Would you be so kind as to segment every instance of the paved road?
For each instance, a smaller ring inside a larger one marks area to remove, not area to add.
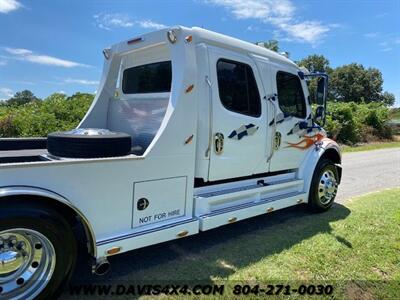
[[[343,170],[343,175],[342,182],[340,186],[336,201],[342,203],[352,197],[363,194],[388,188],[400,187],[400,148],[394,148],[392,149],[386,149],[371,151],[349,153],[345,153],[342,160]]]
[[[305,209],[298,206],[250,219],[183,239],[152,246],[109,258],[112,265],[112,271],[104,277],[98,277],[90,274],[86,265],[80,265],[73,277],[72,282],[78,285],[82,283],[101,284],[132,284],[147,280],[146,284],[153,283],[157,280],[161,280],[163,284],[168,284],[175,277],[181,280],[197,280],[204,277],[211,278],[218,276],[224,277],[228,274],[234,273],[234,267],[222,265],[221,269],[216,267],[225,256],[221,249],[221,257],[216,256],[214,249],[234,245],[234,251],[248,251],[249,257],[238,256],[237,264],[245,266],[258,261],[266,255],[271,255],[284,250],[316,234],[331,231],[330,223],[347,217],[350,212],[343,203],[351,197],[392,187],[400,187],[400,148],[344,154],[343,159],[343,177],[337,200],[338,204],[327,213],[323,215],[326,221],[315,225],[312,215]],[[259,236],[268,235],[268,231],[281,230],[286,223],[295,224],[309,224],[298,234],[288,234],[280,249],[273,248],[268,251],[260,253],[258,247],[253,245],[253,249],[247,250],[252,245],[241,242],[250,238],[255,239]],[[77,299],[64,292],[61,299]],[[85,299],[96,299],[96,297],[85,297]],[[196,271],[186,269],[201,268]],[[232,251],[231,247],[226,251]]]

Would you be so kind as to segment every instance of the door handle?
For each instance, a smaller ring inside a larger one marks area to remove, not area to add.
[[[219,155],[223,152],[224,142],[224,135],[221,133],[216,133],[214,136],[214,149],[216,154]]]

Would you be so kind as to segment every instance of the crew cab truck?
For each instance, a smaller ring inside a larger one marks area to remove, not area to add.
[[[93,273],[103,274],[110,268],[106,257],[146,246],[180,238],[294,205],[306,203],[315,211],[326,211],[333,203],[341,176],[341,155],[337,143],[328,138],[323,128],[327,82],[327,75],[309,73],[282,55],[243,41],[199,28],[176,26],[124,41],[104,50],[104,71],[94,102],[78,127],[73,131],[49,134],[46,149],[38,149],[30,156],[23,151],[0,151],[0,298],[32,299],[53,297],[71,275],[77,258],[79,240],[75,228],[81,228],[87,253],[93,258]],[[318,76],[317,101],[319,105],[313,113],[306,80]]]

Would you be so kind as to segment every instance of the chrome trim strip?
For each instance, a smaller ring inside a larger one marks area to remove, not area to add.
[[[82,219],[85,229],[89,239],[91,253],[90,253],[93,257],[97,257],[97,249],[95,241],[96,241],[94,230],[89,221],[82,212],[67,199],[61,195],[48,189],[29,186],[6,186],[4,187],[0,187],[0,198],[8,196],[12,196],[27,195],[38,196],[47,198],[51,198],[64,204],[76,212],[78,216]]]
[[[231,207],[219,209],[207,214],[201,215],[200,214],[199,218],[205,218],[215,216],[217,215],[242,209],[256,206],[276,201],[291,197],[299,196],[305,194],[304,192],[293,192],[285,194],[268,198],[265,198],[260,201],[256,202],[246,203]]]
[[[99,241],[95,244],[98,246],[101,246],[106,244],[128,239],[139,236],[148,234],[153,232],[160,231],[170,228],[189,223],[193,222],[197,222],[199,220],[196,218],[190,218],[192,219],[185,220],[170,224],[159,227],[154,228],[142,231],[124,235],[119,236],[112,238]]]

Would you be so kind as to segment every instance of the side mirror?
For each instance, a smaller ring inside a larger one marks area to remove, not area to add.
[[[317,123],[323,126],[325,122],[325,110],[324,106],[318,106],[316,109],[315,115],[314,118]]]
[[[316,97],[316,101],[318,105],[324,105],[326,93],[326,78],[324,77],[319,77],[318,80],[317,84]]]

